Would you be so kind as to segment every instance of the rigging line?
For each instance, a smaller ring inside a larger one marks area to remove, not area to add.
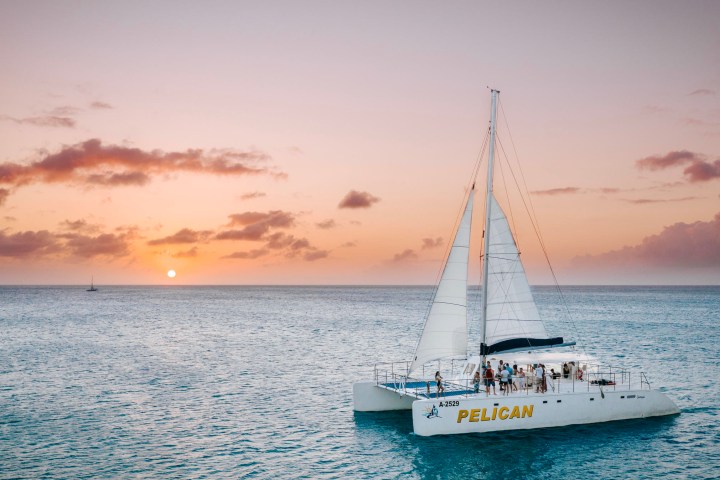
[[[447,259],[452,248],[452,243],[448,243],[445,250],[443,258],[446,259],[437,272],[431,297],[426,309],[425,316],[425,322],[416,346],[413,353],[413,361],[417,356],[417,352],[423,337],[427,323],[428,318],[438,291],[440,279],[447,266]],[[488,141],[489,137],[489,127],[486,134],[472,170],[471,179],[471,184],[466,187],[465,194],[465,198],[469,197],[470,191],[474,186]],[[455,220],[454,225],[453,232],[456,233],[465,210],[465,202],[461,202],[460,208]],[[466,332],[468,327],[467,322],[467,314],[466,317]]]
[[[554,281],[554,285],[560,297],[568,319],[572,325],[579,341],[579,332],[575,323],[570,314],[566,299],[560,287],[554,270],[550,261],[544,241],[540,232],[537,217],[535,213],[531,198],[525,180],[516,150],[515,149],[516,160],[527,195],[529,201],[526,201],[513,170],[510,170],[512,176],[518,189],[526,211],[530,217],[531,224],[535,232]],[[513,148],[515,148],[514,142],[507,122],[507,118],[501,103],[500,106],[503,113],[503,117],[506,123]],[[587,355],[584,345],[582,343],[578,345],[583,353]],[[500,141],[501,150],[505,153],[502,143]],[[531,208],[528,208],[527,202],[530,203]]]
[[[503,185],[505,189],[506,197],[507,204],[510,215],[510,221],[512,224],[512,228],[510,233],[513,238],[517,250],[520,251],[519,238],[517,234],[518,230],[515,223],[512,209],[512,205],[510,201],[509,190],[506,183],[505,178],[502,160],[502,158],[499,158],[499,163],[501,175],[503,181]],[[507,165],[509,170],[512,171],[512,169],[502,144],[500,137],[496,134],[497,140],[500,146],[500,151],[505,158]],[[500,157],[502,155],[497,155]]]
[[[511,142],[515,156],[516,163],[518,167],[525,191],[528,192],[528,200],[530,204],[530,208],[533,217],[537,218],[535,211],[534,206],[532,202],[521,165],[519,161],[519,157],[511,132],[508,119],[503,107],[502,100],[499,101],[502,116]]]
[[[525,202],[525,198],[521,193],[521,197],[526,211],[530,217],[531,225],[532,225],[538,239],[547,264],[552,275],[555,287],[560,297],[566,312],[567,317],[573,328],[579,340],[579,332],[575,323],[569,311],[566,300],[557,280],[557,277],[550,261],[545,244],[540,234],[538,225],[537,224],[537,218],[533,219],[530,210]],[[511,174],[518,190],[520,190],[520,186],[513,171],[511,170]],[[580,345],[581,350],[585,353],[584,346]],[[501,150],[505,150],[500,142]]]

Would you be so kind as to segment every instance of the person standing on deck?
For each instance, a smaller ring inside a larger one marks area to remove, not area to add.
[[[519,388],[524,391],[525,389],[525,383],[526,375],[522,367],[520,367],[517,375]]]
[[[474,375],[473,380],[474,393],[479,393],[480,381],[480,372],[481,371],[477,370]],[[485,367],[483,365],[483,371]]]
[[[541,364],[537,364],[534,373],[535,378],[534,381],[536,388],[536,393],[540,393],[542,389],[544,374],[544,369],[543,369]]]
[[[444,391],[445,391],[444,387],[442,383],[443,378],[441,376],[439,371],[437,371],[435,375],[435,379],[437,387],[437,397],[438,399],[441,395],[444,396]]]
[[[509,373],[507,369],[505,368],[500,371],[500,389],[503,393],[505,395],[509,395],[510,390],[509,381]]]
[[[494,373],[488,361],[488,366],[485,371],[485,377],[486,395],[489,396],[490,390],[491,385],[493,389],[493,394],[496,395],[494,377]]]

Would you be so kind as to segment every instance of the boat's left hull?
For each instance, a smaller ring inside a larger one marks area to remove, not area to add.
[[[445,434],[478,433],[496,431],[541,428],[592,423],[675,414],[680,412],[677,407],[664,393],[652,390],[589,392],[560,394],[472,397],[417,400],[412,405],[414,431],[417,435],[426,436]]]

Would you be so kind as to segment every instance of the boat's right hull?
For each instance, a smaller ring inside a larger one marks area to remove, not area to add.
[[[588,392],[579,393],[477,397],[432,399],[415,401],[412,406],[414,431],[417,435],[425,436],[446,434],[476,433],[507,430],[529,429],[604,422],[675,414],[679,413],[677,406],[663,393],[652,390]]]

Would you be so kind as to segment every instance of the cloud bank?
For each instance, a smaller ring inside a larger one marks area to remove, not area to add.
[[[218,175],[266,175],[283,176],[286,174],[275,172],[271,167],[257,166],[258,162],[270,159],[265,153],[253,151],[243,152],[220,150],[207,152],[200,149],[191,149],[181,152],[165,152],[158,150],[147,151],[140,149],[114,145],[105,145],[98,139],[92,139],[78,144],[62,148],[59,152],[46,155],[39,160],[26,164],[8,162],[0,164],[0,184],[16,188],[33,183],[60,183],[109,186],[145,185],[155,176],[164,174],[185,172]],[[5,193],[0,196],[0,200],[8,196],[7,189],[2,189]]]
[[[720,268],[720,212],[711,220],[706,222],[700,221],[688,224],[680,222],[664,228],[661,233],[647,237],[638,245],[631,246],[597,255],[592,255],[575,258],[573,262],[580,266],[602,267],[609,266],[649,266],[707,268]]]
[[[678,166],[686,165],[683,173],[691,183],[708,181],[716,178],[720,178],[720,159],[713,161],[708,161],[700,154],[684,150],[672,151],[664,155],[656,155],[637,160],[636,165],[638,169],[655,171]]]

